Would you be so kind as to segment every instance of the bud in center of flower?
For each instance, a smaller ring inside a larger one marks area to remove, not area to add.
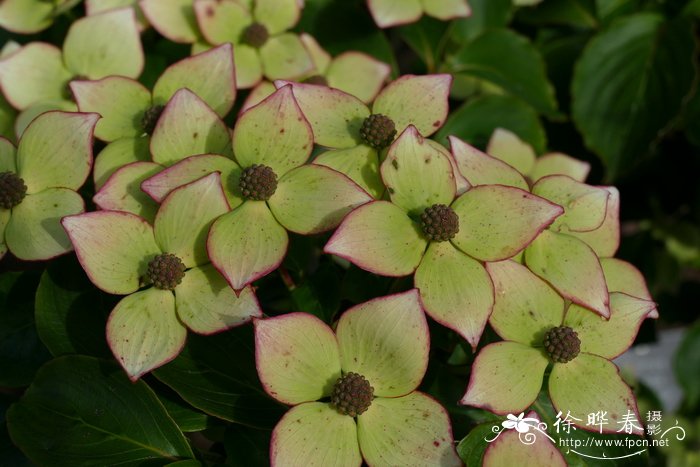
[[[580,340],[577,334],[571,327],[565,326],[558,326],[550,329],[545,335],[543,342],[545,351],[553,363],[566,363],[574,359],[580,353]]]
[[[165,253],[157,256],[149,262],[147,272],[147,277],[153,284],[156,288],[164,290],[173,290],[182,280],[185,274],[185,266],[181,259],[174,255],[169,253]]]
[[[362,139],[366,144],[376,149],[382,149],[391,145],[397,132],[394,122],[387,116],[380,114],[372,114],[364,120],[362,126],[359,131]]]
[[[435,204],[425,209],[421,216],[421,227],[426,238],[431,241],[442,242],[453,238],[459,231],[459,219],[457,214],[450,207],[443,204]]]
[[[277,177],[272,168],[265,165],[255,164],[243,170],[239,183],[239,188],[244,198],[249,200],[266,201],[275,193],[277,186]]]
[[[371,405],[373,398],[373,388],[364,376],[353,372],[349,372],[338,378],[332,390],[330,405],[336,409],[339,413],[355,417],[366,411]]]
[[[269,33],[265,26],[261,24],[256,22],[248,26],[243,32],[242,38],[243,42],[255,48],[260,48],[266,43],[269,38]]]
[[[0,172],[0,209],[10,209],[18,205],[24,198],[27,192],[27,188],[23,180],[16,174],[12,172]]]
[[[152,134],[159,119],[164,109],[164,105],[155,105],[146,110],[142,118],[141,123],[143,129],[148,135]]]

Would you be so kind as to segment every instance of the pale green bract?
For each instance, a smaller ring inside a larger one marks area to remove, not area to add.
[[[367,0],[367,4],[375,22],[381,28],[386,28],[416,22],[424,13],[435,18],[445,21],[456,18],[468,17],[472,12],[466,0]]]

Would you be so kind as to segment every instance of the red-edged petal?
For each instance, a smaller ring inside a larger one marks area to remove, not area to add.
[[[341,363],[338,342],[332,330],[319,319],[312,315],[304,313],[290,313],[276,317],[254,321],[257,371],[264,388],[272,397],[284,403],[292,405],[316,400],[330,395],[334,384],[341,375]]]

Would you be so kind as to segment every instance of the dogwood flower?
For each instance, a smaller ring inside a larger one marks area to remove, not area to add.
[[[591,186],[571,177],[585,178],[589,167],[562,154],[552,154],[536,159],[531,148],[510,134],[500,131],[495,134],[489,148],[497,149],[505,161],[481,152],[456,138],[450,137],[452,153],[458,169],[471,185],[498,184],[524,189],[563,207],[565,212],[528,246],[524,253],[524,261],[533,271],[552,284],[563,296],[604,316],[609,316],[609,296],[598,255],[613,256],[619,242],[619,193],[612,187]],[[531,173],[531,178],[527,178],[506,161],[513,163],[526,173]]]
[[[150,221],[156,213],[157,205],[167,193],[155,200],[140,188],[141,183],[153,175],[193,154],[215,155],[216,161],[210,166],[208,171],[198,173],[172,188],[192,181],[214,171],[225,170],[234,164],[232,156],[230,131],[218,115],[203,101],[188,89],[180,89],[173,96],[163,109],[150,137],[128,138],[120,138],[106,147],[98,157],[99,169],[114,170],[113,165],[126,164],[112,173],[92,199],[102,209],[131,212],[144,217]],[[135,155],[146,160],[127,163]]]
[[[193,4],[196,18],[202,34],[208,43],[216,45],[228,42],[234,44],[237,83],[240,88],[249,88],[254,86],[265,77],[270,80],[281,79],[293,79],[311,70],[313,66],[310,56],[297,34],[288,32],[299,20],[301,11],[300,1],[294,0],[255,0],[251,2],[240,2],[233,0],[199,0]]]
[[[188,329],[201,334],[213,334],[244,323],[262,313],[253,292],[249,287],[235,294],[223,278],[209,262],[206,249],[206,234],[213,221],[228,211],[229,207],[221,186],[219,173],[214,173],[172,191],[163,201],[152,225],[134,214],[116,211],[98,211],[63,218],[62,224],[75,248],[79,261],[93,283],[107,293],[126,295],[113,309],[107,322],[107,339],[111,350],[133,382],[144,374],[174,359],[184,346]]]
[[[9,250],[18,258],[24,260],[45,260],[72,251],[72,246],[59,222],[63,216],[80,213],[85,210],[84,201],[76,191],[83,185],[89,174],[92,164],[92,144],[94,127],[99,118],[98,114],[72,113],[53,111],[38,116],[27,128],[20,140],[17,149],[6,139],[0,137],[0,258]]]
[[[452,78],[449,74],[420,76],[405,75],[386,86],[377,96],[370,108],[357,98],[339,90],[317,85],[301,83],[292,83],[294,94],[311,126],[316,144],[333,149],[316,156],[314,163],[332,168],[345,174],[377,199],[381,198],[384,188],[379,175],[380,152],[389,147],[397,135],[401,134],[409,125],[413,125],[426,138],[442,127],[448,112],[448,99]],[[275,85],[280,86],[290,83],[279,81]],[[440,146],[436,143],[429,142],[435,146]]]
[[[255,107],[247,110],[239,117],[233,132],[233,149],[235,160],[213,155],[204,155],[187,158],[143,182],[142,189],[157,201],[176,187],[213,170],[221,171],[225,191],[233,209],[214,223],[209,234],[208,247],[211,260],[235,290],[239,290],[278,267],[285,255],[288,243],[287,230],[302,234],[313,234],[335,228],[345,215],[354,208],[369,201],[370,196],[344,175],[329,168],[305,163],[311,154],[313,139],[310,127],[295,100],[290,86],[281,88]]]
[[[135,78],[140,75],[144,64],[144,55],[134,13],[131,9],[119,9],[80,19],[72,23],[64,41],[62,50],[51,44],[40,42],[31,42],[0,60],[0,85],[7,100],[17,109],[23,111],[18,118],[23,124],[17,126],[19,135],[31,120],[42,112],[55,109],[66,110],[75,110],[75,106],[69,99],[68,82],[76,78],[94,80],[113,75]]]
[[[132,162],[152,160],[148,146],[153,145],[155,153],[154,161],[160,163],[164,160],[162,146],[173,139],[174,135],[165,128],[158,128],[158,122],[171,98],[181,89],[187,89],[200,99],[187,98],[185,103],[176,98],[170,108],[179,103],[176,109],[169,109],[168,114],[178,111],[180,120],[191,119],[191,122],[180,121],[177,131],[183,131],[188,122],[193,130],[179,136],[192,135],[198,131],[196,123],[212,121],[211,111],[223,118],[232,108],[236,95],[233,58],[231,44],[224,45],[184,59],[168,67],[156,81],[152,93],[136,81],[125,77],[112,76],[96,81],[72,81],[70,86],[80,110],[99,113],[102,117],[97,126],[95,134],[98,138],[109,143],[97,158],[94,176],[98,190],[116,170]],[[213,151],[215,147],[203,147],[202,150]],[[205,133],[201,133],[201,141],[206,141]]]
[[[455,451],[449,419],[445,410],[435,400],[416,390],[426,371],[429,351],[429,334],[416,289],[404,293],[375,299],[348,310],[340,318],[335,332],[319,319],[306,313],[292,313],[268,319],[254,320],[257,369],[261,382],[270,396],[292,407],[273,430],[270,450],[272,466],[360,466],[364,460],[374,466],[421,465],[462,466]]]
[[[411,124],[391,146],[381,167],[381,174],[391,201],[374,201],[358,208],[348,215],[325,246],[324,251],[344,258],[364,269],[385,276],[403,276],[415,273],[415,284],[427,313],[437,321],[459,333],[475,348],[490,314],[494,299],[492,282],[482,262],[502,261],[516,255],[563,212],[561,207],[518,188],[495,185],[483,185],[472,188],[458,196],[452,164],[447,156],[431,146]]]
[[[526,410],[539,394],[546,368],[552,366],[549,378],[549,394],[556,410],[571,414],[573,422],[584,429],[592,429],[584,424],[589,413],[608,412],[609,425],[601,429],[607,432],[616,432],[628,411],[639,416],[633,393],[619,376],[617,367],[610,361],[630,347],[643,320],[654,315],[655,306],[653,302],[619,292],[611,292],[611,314],[608,321],[577,304],[569,304],[555,290],[521,264],[509,260],[486,264],[496,290],[494,309],[489,321],[492,327],[506,341],[490,344],[483,348],[474,362],[468,388],[460,403],[480,407],[499,414],[516,413]]]

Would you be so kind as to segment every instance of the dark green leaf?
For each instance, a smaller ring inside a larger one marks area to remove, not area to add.
[[[690,99],[685,107],[683,115],[685,130],[685,137],[694,145],[700,147],[700,93],[697,89],[691,99]]]
[[[304,236],[296,234],[290,234],[290,241],[288,250],[283,263],[288,270],[298,276],[303,275],[314,268],[322,254],[322,245],[324,244],[319,242],[317,237],[311,236]]]
[[[492,427],[499,427],[500,423],[494,422],[477,425],[474,429],[472,429],[466,437],[461,440],[457,446],[457,450],[458,454],[464,463],[468,466],[478,466],[482,465],[483,456],[485,451],[489,444],[486,440],[491,439],[495,436]]]
[[[557,105],[553,89],[546,75],[544,62],[539,52],[528,39],[508,29],[494,29],[485,32],[458,50],[447,62],[448,69],[452,72],[480,78],[498,86],[510,94],[518,97],[529,103],[540,113],[551,116],[557,116]]]
[[[688,330],[684,338],[675,355],[673,364],[676,377],[684,392],[684,404],[688,411],[700,411],[700,322],[698,322]]]
[[[536,152],[541,153],[545,150],[546,145],[545,134],[536,112],[528,105],[516,98],[508,96],[486,95],[467,102],[449,116],[445,124],[437,134],[436,139],[444,143],[448,140],[446,136],[453,135],[473,144],[481,147],[485,146],[494,130],[499,127],[511,130],[534,147]]]
[[[595,5],[593,0],[550,0],[541,3],[535,7],[520,10],[517,17],[518,20],[528,23],[538,25],[556,24],[557,25],[567,25],[580,28],[597,28],[598,22],[595,16]]]
[[[576,61],[581,54],[593,34],[589,31],[585,31],[578,33],[565,32],[558,35],[551,35],[541,41],[538,45],[547,66],[548,77],[555,87],[558,102],[562,102],[562,111],[566,112],[570,112],[571,91],[571,82]]]
[[[13,443],[9,436],[5,419],[6,412],[11,403],[15,401],[14,397],[0,393],[0,466],[5,467],[27,467],[31,465],[29,461]]]
[[[693,62],[695,44],[690,21],[684,20],[668,23],[660,15],[643,13],[618,20],[589,43],[576,67],[573,84],[573,117],[588,146],[600,156],[608,170],[608,178],[614,179],[623,167],[627,169],[648,151],[663,129],[678,115],[684,98],[690,90],[695,72]]]
[[[267,430],[259,430],[239,425],[230,425],[225,433],[224,444],[227,454],[227,465],[235,467],[249,467],[266,466],[270,465],[269,456],[269,447],[271,435],[271,431]]]
[[[163,386],[162,391],[158,388],[154,386],[157,396],[169,415],[183,432],[196,432],[201,431],[207,428],[211,419],[209,416],[193,408],[167,387]]]
[[[0,275],[0,386],[17,387],[28,385],[39,367],[50,358],[50,354],[38,338],[34,321],[34,296],[39,276],[38,271],[28,271],[23,273],[15,272],[6,272]]]
[[[339,294],[340,286],[340,280],[337,273],[336,268],[330,261],[326,260],[321,265],[306,281],[291,291],[295,307],[294,309],[314,314],[329,324],[340,308],[340,298]]]
[[[273,427],[286,408],[265,394],[258,380],[255,364],[252,326],[245,325],[214,336],[200,336],[191,334],[184,349],[176,359],[154,372],[156,377],[175,391],[188,403],[204,412],[222,419],[255,427],[268,428]]]
[[[106,320],[110,310],[116,304],[118,297],[108,295],[100,291],[90,282],[74,256],[70,255],[53,262],[42,275],[36,295],[35,314],[37,330],[41,339],[54,356],[75,353],[104,357],[111,356],[105,337]]]
[[[608,23],[624,15],[633,14],[640,11],[646,0],[596,0],[597,17],[604,23]]]
[[[700,18],[700,0],[690,0],[686,5],[683,12],[685,14],[693,16]]]
[[[376,275],[365,271],[355,266],[350,266],[343,278],[340,293],[342,299],[350,301],[353,305],[387,294],[391,286],[393,279]]]
[[[401,37],[414,51],[421,59],[426,66],[428,73],[434,73],[441,60],[441,53],[444,46],[442,41],[447,29],[447,24],[424,15],[418,22],[398,28],[398,31]]]
[[[131,383],[122,369],[112,362],[84,356],[64,356],[54,360],[39,370],[34,381],[20,401],[10,407],[7,415],[8,425],[12,439],[32,461],[40,465],[61,466],[99,466],[123,464],[138,465],[163,465],[178,459],[194,457],[184,437],[149,387],[143,382]]]
[[[471,8],[471,15],[467,18],[454,20],[450,29],[452,38],[459,44],[463,44],[473,39],[486,30],[492,28],[501,28],[506,26],[510,21],[512,14],[512,0],[469,0],[469,4]]]

